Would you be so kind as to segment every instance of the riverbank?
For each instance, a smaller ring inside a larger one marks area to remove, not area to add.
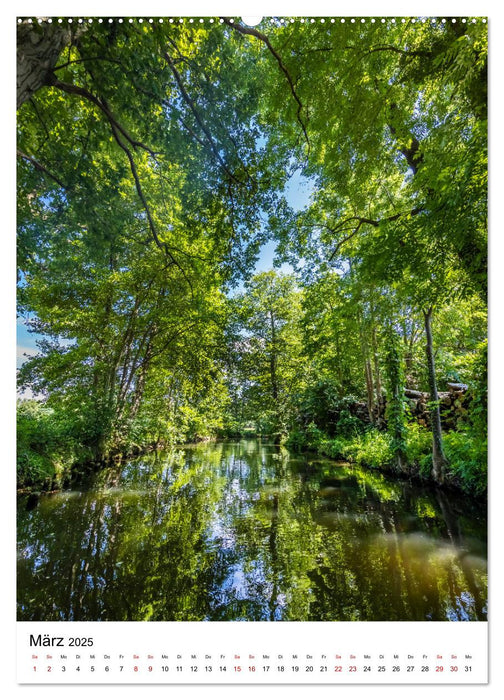
[[[167,422],[162,425],[130,422],[126,428],[119,430],[109,422],[104,424],[96,420],[90,425],[79,416],[71,413],[60,406],[54,407],[43,401],[29,399],[17,401],[17,440],[16,477],[18,489],[47,492],[67,487],[71,483],[112,463],[157,450],[213,440],[217,437],[217,432],[212,425],[184,420],[177,425]]]
[[[76,445],[73,450],[66,451],[66,462],[65,458],[65,446],[56,454],[43,455],[33,450],[29,454],[23,453],[23,461],[20,469],[18,456],[17,493],[49,493],[61,490],[76,482],[115,463],[120,463],[126,460],[148,454],[158,450],[166,449],[177,445],[169,445],[164,441],[154,444],[136,445],[126,450],[113,452],[100,459],[94,459],[89,456],[89,450],[82,446]]]
[[[429,485],[439,486],[432,477],[431,432],[416,425],[410,425],[407,434],[405,471],[396,470],[391,437],[386,433],[373,428],[351,437],[329,437],[314,426],[309,426],[304,432],[296,431],[291,432],[284,444],[289,449],[301,454],[314,453],[335,460],[348,462],[372,471],[377,471],[392,477],[405,478]],[[190,439],[171,444],[164,440],[143,445],[133,444],[122,450],[117,450],[98,460],[91,458],[89,451],[83,446],[63,442],[57,450],[41,453],[40,448],[18,453],[18,493],[35,494],[58,491],[112,464],[144,455],[163,449],[187,447],[197,443],[231,439],[245,439],[258,436],[247,435],[231,436],[194,436]],[[486,466],[486,446],[464,433],[452,432],[444,436],[445,451],[449,462],[443,487],[452,489],[481,498],[486,496],[487,489]]]
[[[425,483],[437,485],[432,476],[432,433],[414,423],[407,427],[404,471],[397,471],[392,438],[388,433],[371,428],[364,432],[349,436],[330,437],[313,425],[307,427],[306,431],[292,431],[286,442],[286,446],[297,451],[311,451],[334,459],[347,461],[372,470],[377,470],[392,476],[415,479]],[[466,433],[452,431],[443,435],[445,451],[448,462],[444,485],[478,497],[485,497],[487,490],[487,444]]]
[[[97,455],[96,450],[84,443],[80,436],[73,434],[54,412],[32,402],[18,413],[17,435],[18,439],[17,458],[17,494],[32,494],[36,495],[52,493],[68,488],[72,485],[113,464],[161,450],[181,448],[193,444],[209,442],[216,440],[216,435],[203,436],[196,434],[173,434],[170,439],[160,438],[154,440],[149,437],[143,442],[124,439],[116,444],[104,449]]]

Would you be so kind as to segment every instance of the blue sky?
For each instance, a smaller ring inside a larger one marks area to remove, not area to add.
[[[22,319],[18,319],[17,324],[17,362],[19,367],[24,359],[24,354],[31,354],[36,350],[35,341],[36,338],[34,334],[30,334]]]
[[[295,211],[299,211],[309,204],[310,197],[313,191],[313,187],[309,180],[302,176],[299,171],[295,171],[288,182],[285,192],[286,198],[289,204]],[[256,266],[255,272],[260,272],[269,270],[273,268],[273,260],[275,253],[275,247],[276,245],[274,241],[270,241],[262,246]],[[292,267],[287,264],[283,264],[279,269],[285,272],[292,271]]]

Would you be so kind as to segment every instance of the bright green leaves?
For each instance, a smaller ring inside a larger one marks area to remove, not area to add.
[[[231,301],[230,352],[230,374],[229,378],[234,411],[240,410],[243,414],[242,425],[251,422],[259,432],[280,436],[285,435],[292,416],[294,394],[303,383],[303,362],[301,356],[300,318],[302,294],[296,288],[294,278],[271,271],[257,274],[246,284],[246,291]]]

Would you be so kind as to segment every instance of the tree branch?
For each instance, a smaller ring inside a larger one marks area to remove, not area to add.
[[[392,45],[377,45],[372,47],[362,55],[367,55],[376,52],[385,51],[389,51],[397,53],[402,55],[414,57],[430,57],[430,53],[426,51],[422,51],[406,50],[398,48]],[[358,48],[349,46],[345,48]]]
[[[390,216],[379,219],[371,219],[364,217],[353,216],[346,219],[331,230],[335,233],[342,230],[345,223],[352,221],[358,221],[357,225],[350,234],[339,241],[328,260],[331,262],[344,244],[353,238],[359,231],[362,225],[367,224],[376,228],[380,226],[382,223],[395,221],[405,216],[413,216],[418,214],[423,211],[423,207],[418,207],[406,212],[400,212]]]
[[[141,148],[145,150],[155,159],[157,154],[144,143],[133,138],[120,123],[110,109],[105,99],[97,97],[85,88],[58,80],[56,77],[50,83],[55,87],[69,94],[75,94],[80,96],[96,105],[107,117],[111,125],[115,127],[134,148]]]
[[[124,65],[118,60],[100,56],[95,56],[93,57],[83,57],[79,59],[69,60],[65,63],[58,65],[53,68],[53,72],[55,72],[69,66],[70,65],[93,61],[103,61],[113,63],[120,66]]]
[[[299,97],[297,94],[294,83],[290,74],[283,62],[280,56],[271,44],[267,36],[253,28],[243,26],[233,22],[229,18],[223,17],[223,21],[230,27],[242,34],[256,37],[265,44],[278,63],[280,69],[284,74],[288,82],[292,94],[298,105],[297,114],[297,119],[301,126],[308,147],[310,147],[310,143],[307,132],[306,126],[301,117],[303,106]]]
[[[32,157],[17,149],[17,155],[33,165],[36,170],[45,174],[57,183],[61,187],[66,190],[70,189],[60,180],[43,165]]]
[[[414,135],[410,134],[409,146],[399,144],[398,149],[404,156],[408,164],[414,175],[417,173],[419,165],[423,162],[423,155],[420,151],[420,143]],[[392,135],[397,139],[397,129],[391,124],[387,124]],[[391,104],[390,109],[391,113],[397,110],[397,104]]]
[[[64,91],[70,94],[76,94],[90,101],[94,104],[106,115],[111,127],[113,135],[117,143],[127,156],[132,174],[134,179],[137,192],[146,213],[150,230],[153,238],[157,246],[164,251],[171,261],[181,272],[192,290],[192,285],[184,270],[170,251],[168,244],[160,240],[156,225],[142,187],[134,159],[130,149],[121,138],[121,134],[133,147],[139,147],[145,149],[154,159],[156,155],[150,148],[141,142],[134,139],[117,120],[104,99],[100,99],[84,88],[74,85],[62,82],[55,78],[52,82],[55,87]]]
[[[174,76],[180,91],[184,100],[189,107],[197,122],[207,139],[213,154],[230,179],[237,183],[240,182],[227,167],[219,152],[211,134],[201,118],[194,103],[186,90],[179,72],[178,71],[171,56],[166,51],[163,56],[168,64]]]
[[[157,350],[150,353],[150,359],[151,359],[165,352],[166,350],[172,342],[182,335],[183,335],[199,325],[202,321],[195,321],[186,326],[178,329],[172,334],[168,338]]]
[[[133,156],[130,150],[121,139],[115,125],[111,123],[112,132],[117,143],[126,154],[129,162],[131,171],[135,182],[137,193],[142,203],[147,216],[150,230],[153,238],[157,246],[164,251],[170,260],[181,272],[192,292],[192,284],[185,271],[171,252],[166,242],[161,241],[149,206],[142,188],[134,160]]]

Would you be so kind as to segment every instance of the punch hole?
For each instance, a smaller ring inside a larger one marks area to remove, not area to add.
[[[263,18],[258,16],[256,17],[250,16],[245,17],[245,16],[241,18],[244,23],[248,26],[255,26],[259,24],[262,20]]]

